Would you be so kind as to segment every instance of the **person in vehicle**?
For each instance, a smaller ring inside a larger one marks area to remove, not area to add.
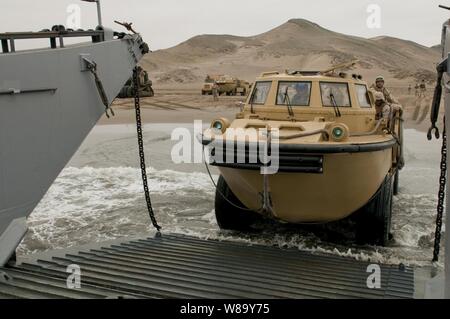
[[[294,105],[300,105],[300,106],[304,105],[308,105],[309,101],[309,92],[308,85],[305,83],[297,83],[295,86],[296,93],[292,99],[291,104]]]
[[[374,84],[372,84],[371,89],[376,92],[381,92],[384,96],[386,102],[390,104],[399,104],[398,102],[393,96],[390,92],[385,86],[385,81],[383,76],[378,76],[376,79]]]
[[[386,100],[385,95],[381,92],[376,92],[374,93],[376,112],[376,118],[377,120],[383,118],[388,120],[393,116],[402,110],[402,109],[401,105],[397,104],[389,104]]]
[[[378,76],[375,81],[375,84],[371,85],[371,89],[374,94],[376,102],[377,114],[377,119],[382,117],[384,118],[388,118],[392,115],[402,110],[402,106],[399,103],[385,86],[385,82],[384,77]]]

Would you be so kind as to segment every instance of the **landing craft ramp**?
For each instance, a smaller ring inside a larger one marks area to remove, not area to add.
[[[110,245],[106,245],[42,259],[0,269],[0,298],[225,298],[408,298],[412,298],[414,294],[414,273],[412,268],[393,265],[381,265],[381,289],[371,289],[367,288],[367,266],[371,263],[335,256],[314,254],[297,250],[213,240],[204,240],[188,236],[164,234],[160,237],[128,241]],[[67,266],[77,264],[81,269],[81,289],[68,289],[66,281],[68,276]]]

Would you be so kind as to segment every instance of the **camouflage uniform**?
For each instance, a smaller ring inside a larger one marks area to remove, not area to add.
[[[376,84],[372,84],[371,89],[376,92],[381,92],[384,96],[386,102],[390,104],[398,104],[398,102],[393,96],[388,89],[387,90],[384,86],[381,89],[376,86]]]
[[[398,102],[392,95],[388,89],[384,85],[384,77],[380,76],[376,78],[376,82],[370,88],[374,95],[376,102],[376,109],[377,113],[376,117],[377,119],[384,118],[389,119],[391,115],[392,115],[402,110],[402,106]],[[382,87],[377,86],[377,82],[383,82]]]
[[[426,93],[426,85],[424,80],[423,79],[420,85],[420,95],[421,97],[425,97]]]

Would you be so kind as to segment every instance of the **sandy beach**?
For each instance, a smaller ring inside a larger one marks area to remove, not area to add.
[[[244,101],[246,97],[238,96],[221,96],[218,102],[214,102],[212,96],[203,96],[199,93],[192,90],[186,91],[181,90],[177,91],[166,91],[162,90],[153,97],[145,98],[141,98],[141,107],[142,121],[145,123],[190,123],[196,120],[200,120],[209,122],[216,118],[221,117],[234,118],[235,114],[241,110],[238,103]],[[126,124],[135,123],[134,99],[116,99],[112,105],[116,116],[108,118],[104,115],[97,125]]]
[[[221,96],[218,102],[214,102],[212,96],[202,96],[199,90],[196,90],[191,87],[180,87],[175,89],[159,88],[155,88],[155,97],[141,98],[141,111],[143,123],[193,123],[194,120],[201,120],[207,123],[217,118],[224,117],[232,120],[240,109],[239,103],[245,101],[246,97],[240,96]],[[426,132],[430,125],[429,115],[432,97],[431,89],[425,98],[419,99],[412,95],[405,94],[405,88],[394,88],[390,90],[403,106],[404,112],[405,128],[415,129],[422,132]],[[97,125],[135,124],[134,99],[116,99],[112,105],[116,116],[108,118],[104,115]],[[439,122],[439,126],[443,125]]]

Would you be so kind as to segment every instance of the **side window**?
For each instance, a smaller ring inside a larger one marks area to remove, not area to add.
[[[351,107],[348,85],[345,83],[321,82],[320,85],[322,101],[323,106],[328,107],[333,107],[334,103],[339,107]]]
[[[309,106],[310,104],[311,86],[311,82],[296,82],[291,81],[287,82],[279,82],[277,96],[277,100],[276,105],[287,105],[289,104],[293,106]]]
[[[359,104],[361,108],[371,108],[371,105],[370,100],[368,95],[368,91],[366,85],[360,84],[356,84],[355,86]]]
[[[272,82],[256,82],[255,87],[253,90],[252,94],[250,96],[249,103],[258,104],[265,104],[272,84]]]

